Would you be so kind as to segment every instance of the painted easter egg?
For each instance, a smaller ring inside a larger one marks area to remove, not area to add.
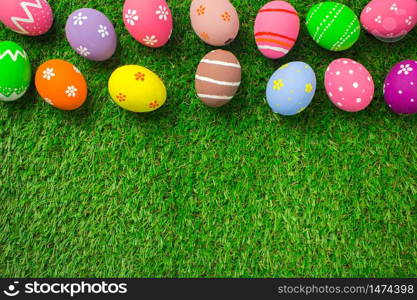
[[[408,34],[417,24],[417,2],[414,0],[373,0],[363,9],[361,16],[361,22],[365,29],[379,40],[387,42],[395,42],[400,40]]]
[[[53,21],[53,13],[51,8],[47,1],[43,0],[2,0],[2,3],[0,11],[0,21],[8,28],[20,34],[31,36],[36,36],[44,34],[52,27]]]
[[[94,9],[87,8],[83,8],[75,11],[68,17],[65,29],[67,39],[72,48],[81,56],[94,61],[103,61],[109,59],[115,52],[117,44],[117,38],[113,24],[110,21],[103,13]]]
[[[411,60],[405,60],[395,65],[386,78],[384,85],[384,94],[385,100],[390,109],[395,113],[407,115],[417,114],[417,61]]]
[[[191,24],[196,34],[206,43],[213,46],[223,46],[231,43],[238,35],[240,24],[238,15],[236,10],[229,0],[193,0],[190,9]]]
[[[31,67],[27,53],[18,44],[8,41],[0,42],[0,101],[14,101],[22,97],[29,87],[31,80]]]
[[[169,40],[172,34],[173,26],[172,14],[165,0],[126,0],[124,4],[123,15],[124,24],[131,35],[139,42],[147,47],[156,48],[164,46]]]
[[[347,6],[339,3],[331,2],[321,2],[312,7],[308,13],[306,22],[309,33],[315,42],[325,49],[333,51],[343,51],[352,47],[357,41],[360,35],[360,23],[354,12]]]
[[[282,66],[272,75],[267,85],[266,94],[267,101],[273,112],[286,116],[293,116],[305,110],[311,103],[316,91],[316,77],[312,68],[307,64],[303,62],[292,62]]]
[[[357,112],[366,109],[372,101],[374,96],[374,82],[372,77],[368,70],[361,64],[353,60],[345,58],[341,58],[334,61],[330,64],[325,74],[325,87],[329,98],[336,106],[342,110],[349,112]]]
[[[72,64],[66,61],[55,59],[46,62],[41,65],[36,72],[35,81],[36,88],[39,94],[46,102],[55,107],[62,110],[75,110],[83,105],[87,97],[87,84],[85,78],[77,68]]]
[[[271,59],[277,59],[286,55],[293,47],[298,37],[300,26],[298,14],[292,5],[284,1],[272,1],[261,8],[257,15],[254,28],[256,44],[263,55]]]
[[[167,94],[165,86],[161,79],[153,72],[144,67],[133,65],[127,65],[117,68],[112,74],[108,83],[108,87],[110,95],[114,102],[121,107],[129,111],[142,113],[154,111],[161,107],[166,102]]]
[[[210,107],[220,107],[228,103],[235,95],[240,85],[241,77],[241,66],[235,55],[228,51],[220,50],[214,50],[207,54],[200,62],[197,69],[195,80],[195,88],[198,96],[203,103]]]

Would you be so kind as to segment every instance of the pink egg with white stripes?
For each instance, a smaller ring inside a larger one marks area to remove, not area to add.
[[[164,46],[169,40],[171,36],[173,28],[173,21],[171,12],[167,4],[164,0],[126,0],[124,4],[123,15],[124,24],[131,35],[139,42],[147,47],[156,48]]]
[[[0,21],[8,28],[17,33],[30,36],[37,36],[47,33],[52,26],[53,22],[53,12],[49,4],[46,0],[16,0],[12,1],[8,0],[0,0],[6,3],[2,3],[0,11]]]
[[[353,60],[345,58],[341,58],[334,61],[330,64],[325,74],[325,87],[330,100],[340,109],[349,112],[357,112],[366,109],[372,101],[374,96],[374,82],[372,77],[368,70],[361,64]]]
[[[298,14],[292,5],[284,1],[271,1],[260,9],[256,18],[254,30],[256,43],[261,53],[268,58],[273,59],[278,59],[286,55],[293,47],[298,37],[300,28],[300,22]]]

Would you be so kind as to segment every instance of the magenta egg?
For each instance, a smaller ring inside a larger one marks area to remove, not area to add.
[[[49,4],[46,0],[20,0],[8,1],[2,0],[2,3],[0,11],[0,21],[8,28],[20,34],[31,36],[37,36],[47,33],[52,26],[53,22],[53,12]]]
[[[103,61],[109,59],[115,52],[117,45],[117,36],[113,25],[110,21],[104,14],[97,10],[88,8],[82,8],[73,12],[68,18],[65,29],[67,39],[73,49],[81,56],[94,61]]]
[[[411,60],[405,60],[395,65],[389,73],[384,84],[384,94],[385,100],[390,109],[395,113],[408,115],[417,114],[417,61]]]
[[[173,26],[172,14],[167,4],[164,0],[126,0],[124,4],[123,15],[124,24],[131,35],[139,42],[147,47],[156,48],[164,46],[169,40],[172,34]]]

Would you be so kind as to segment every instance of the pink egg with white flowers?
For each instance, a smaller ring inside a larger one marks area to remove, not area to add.
[[[385,42],[395,42],[402,39],[404,37],[417,25],[417,4],[416,0],[373,0],[363,9],[361,16],[361,22],[364,28],[378,39]]]
[[[331,101],[340,109],[349,112],[356,112],[361,111],[367,108],[373,100],[375,88],[373,78],[367,69],[361,64],[353,60],[345,58],[341,58],[334,61],[330,64],[325,74],[325,86],[327,94]]]
[[[37,36],[47,33],[52,26],[53,22],[53,12],[49,4],[46,0],[16,0],[12,1],[0,0],[6,3],[2,3],[0,11],[0,21],[8,28],[17,33],[30,36]]]
[[[164,46],[169,40],[171,36],[173,28],[173,21],[171,12],[165,0],[126,0],[124,4],[123,15],[124,24],[131,35],[139,42],[147,47],[156,48]]]
[[[283,1],[271,1],[260,9],[256,18],[254,29],[256,43],[260,52],[269,59],[278,59],[286,55],[293,47],[298,37],[300,28],[300,20],[297,12],[290,3]]]

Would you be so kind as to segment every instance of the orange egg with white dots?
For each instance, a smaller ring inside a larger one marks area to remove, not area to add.
[[[37,70],[35,78],[35,82],[36,88],[40,96],[49,104],[59,109],[68,111],[77,109],[83,105],[87,97],[87,84],[85,78],[77,68],[72,64],[63,60],[54,59],[43,63]]]

